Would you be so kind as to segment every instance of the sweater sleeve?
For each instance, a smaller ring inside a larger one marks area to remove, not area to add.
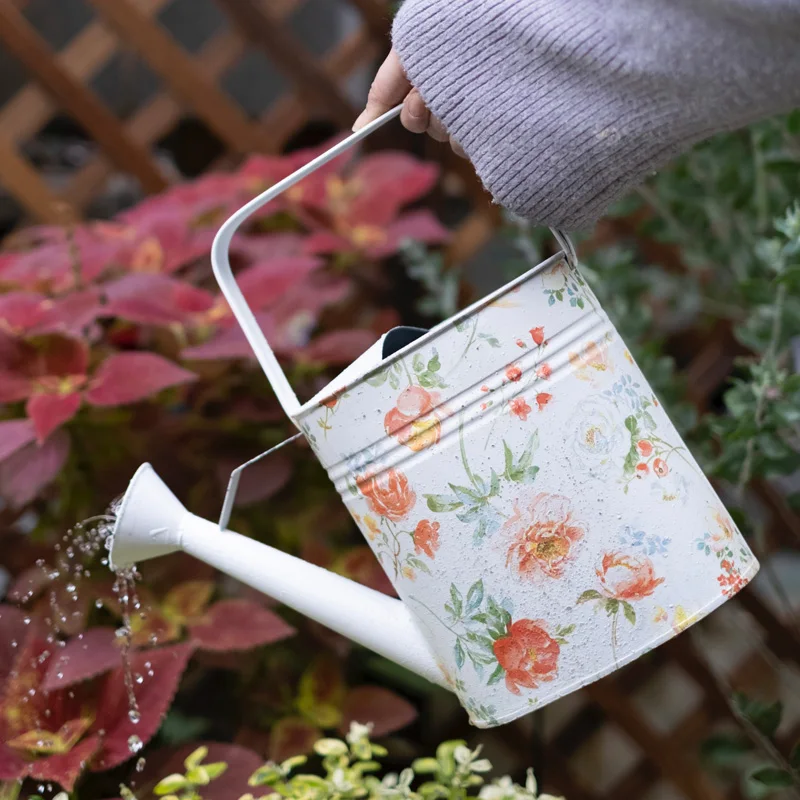
[[[538,224],[575,229],[590,227],[617,199],[694,144],[718,132],[729,131],[800,106],[800,0],[405,0],[394,22],[393,42],[409,77],[431,109],[468,154],[486,188],[500,204]]]

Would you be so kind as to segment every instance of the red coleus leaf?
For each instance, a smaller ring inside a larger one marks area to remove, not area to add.
[[[36,430],[37,439],[41,444],[56,429],[74,417],[81,405],[82,399],[80,392],[69,392],[64,394],[54,393],[38,393],[31,396],[28,400],[26,406],[26,414],[33,423]]]
[[[21,419],[14,420],[0,421],[0,463],[27,444],[33,441],[36,437],[36,433],[33,426],[29,420]]]
[[[184,349],[181,353],[182,358],[188,360],[206,360],[210,361],[236,359],[254,359],[253,351],[243,332],[237,325],[221,331],[205,343]],[[274,350],[280,350],[276,337],[276,328],[273,316],[268,312],[255,313],[255,318]]]
[[[320,259],[309,256],[298,256],[296,257],[272,257],[254,264],[243,270],[237,276],[237,282],[249,305],[256,310],[260,310],[270,305],[283,295],[289,288],[299,283],[303,283],[311,273],[323,266],[324,262]]]
[[[138,736],[142,744],[146,744],[158,730],[164,716],[169,708],[193,649],[192,644],[180,644],[162,648],[137,652],[131,655],[131,669],[134,675],[143,675],[142,684],[134,683],[134,691],[140,716],[139,722],[135,725],[128,716],[129,706],[121,667],[109,674],[104,680],[97,707],[97,717],[92,730],[105,732],[101,748],[91,765],[93,771],[108,770],[132,757],[128,742],[130,736]]]
[[[54,480],[66,462],[70,448],[70,439],[64,430],[57,430],[42,444],[31,444],[24,447],[0,463],[0,496],[15,508],[25,505]]]
[[[376,558],[372,550],[367,545],[353,548],[340,556],[333,566],[334,571],[365,585],[389,595],[395,595],[394,589],[385,572]]]
[[[160,274],[129,274],[105,286],[107,303],[105,313],[136,323],[148,325],[162,325],[185,322],[194,314],[206,311],[214,305],[214,298],[211,293],[187,283]]]
[[[236,497],[236,506],[245,507],[265,500],[274,495],[286,486],[292,476],[293,468],[293,461],[289,456],[279,453],[266,458],[247,468],[241,475]],[[217,471],[219,482],[222,489],[226,488],[230,474],[242,461],[223,460],[219,463]]]
[[[415,720],[418,714],[413,705],[390,690],[375,686],[362,686],[353,689],[348,693],[342,708],[343,717],[340,726],[341,733],[347,733],[351,722],[373,725],[373,736],[378,737],[392,733],[405,727]]]
[[[294,232],[284,232],[265,235],[250,235],[239,233],[235,236],[231,244],[231,253],[244,259],[248,262],[257,262],[267,259],[302,256],[305,252],[303,246],[305,235]]]
[[[20,648],[29,630],[29,624],[24,623],[28,616],[22,610],[13,606],[2,604],[0,608],[0,696],[2,696],[4,683],[11,670]]]
[[[59,332],[74,335],[78,335],[91,323],[98,317],[101,309],[100,300],[101,295],[99,290],[93,288],[80,291],[75,291],[52,302],[46,307],[42,317],[31,332],[35,334],[54,333]]]
[[[311,753],[315,742],[322,737],[322,731],[317,727],[299,717],[285,717],[272,726],[268,756],[270,760],[278,763],[290,757],[297,755],[303,755]]]
[[[329,331],[318,336],[302,351],[302,358],[308,361],[331,365],[349,364],[363,354],[378,338],[372,330],[355,329],[351,330]]]
[[[391,222],[402,207],[422,197],[432,189],[438,180],[439,170],[437,165],[420,161],[411,155],[400,151],[384,151],[364,158],[358,163],[348,179],[348,184],[355,185],[354,195],[347,207],[346,217],[352,223],[369,224],[384,226]],[[336,199],[330,198],[329,204]]]
[[[245,600],[230,599],[215,603],[206,613],[204,621],[189,626],[190,637],[192,642],[201,649],[221,652],[245,650],[279,641],[293,635],[296,631],[275,613],[252,602]]]
[[[214,592],[215,584],[213,580],[196,580],[194,581],[186,581],[171,589],[166,595],[161,605],[162,610],[168,618],[180,624],[185,624],[189,622],[196,622],[203,615]]]
[[[153,395],[166,388],[184,384],[195,380],[197,376],[193,373],[154,353],[138,352],[114,354],[101,364],[95,375],[91,386],[86,393],[86,398],[89,403],[99,406],[117,406],[137,402]]]
[[[45,758],[41,758],[27,764],[27,775],[35,780],[58,783],[68,792],[72,790],[77,779],[90,762],[101,745],[101,737],[96,734],[83,740],[66,753],[52,755]]]
[[[52,691],[65,688],[93,678],[121,665],[121,654],[114,628],[109,627],[95,627],[70,639],[63,648],[59,649],[55,657],[51,659],[42,684],[43,691]]]
[[[36,326],[40,321],[45,312],[43,307],[47,297],[38,293],[26,292],[10,292],[0,296],[0,326],[13,333],[17,334],[25,332]]]
[[[249,791],[248,779],[263,764],[264,759],[253,750],[234,744],[200,741],[184,745],[178,748],[162,748],[148,754],[146,764],[142,772],[136,774],[137,797],[151,797],[149,793],[155,785],[167,775],[185,772],[184,760],[197,748],[203,746],[209,750],[204,762],[209,763],[223,762],[228,765],[224,773],[202,789],[203,800],[237,800]]]

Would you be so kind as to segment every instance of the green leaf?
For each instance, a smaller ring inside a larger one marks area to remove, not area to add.
[[[749,776],[751,780],[764,786],[773,789],[780,789],[789,787],[793,785],[793,781],[792,777],[787,771],[774,767],[764,767],[754,770]]]
[[[420,373],[425,371],[425,363],[423,357],[418,353],[414,355],[412,363],[413,369],[415,373]]]
[[[738,760],[745,754],[752,751],[753,745],[744,735],[736,733],[719,733],[711,736],[702,743],[700,751],[702,758],[711,765],[724,768],[736,766]]]
[[[791,752],[789,760],[792,768],[796,770],[800,769],[800,741],[794,745],[794,746]]]
[[[164,778],[155,786],[153,790],[155,794],[161,796],[175,793],[190,785],[186,778],[182,775],[175,773]]]
[[[499,663],[496,668],[492,673],[487,682],[487,685],[493,685],[499,682],[505,673],[504,669]]]
[[[505,469],[505,473],[504,473],[507,478],[510,478],[513,470],[513,454],[505,440],[503,441],[504,455]]]
[[[394,372],[390,372],[389,377],[389,383],[392,389],[397,390],[400,385],[398,375]]]
[[[456,664],[459,669],[463,667],[465,662],[465,653],[460,640],[457,640],[454,649],[455,658]]]
[[[463,609],[463,599],[461,594],[455,584],[451,584],[450,590],[450,594],[452,606],[455,612],[455,617],[461,617]]]
[[[472,585],[468,591],[466,601],[466,613],[469,614],[476,610],[482,604],[484,593],[484,588],[482,579],[480,579]]]
[[[622,601],[622,604],[625,617],[630,623],[632,625],[636,625],[636,615],[635,611],[633,607],[630,603],[626,601]]]
[[[569,624],[571,625],[561,627],[560,625],[556,632],[558,636],[566,637],[573,633],[575,629],[575,624]]]
[[[608,616],[612,616],[618,613],[619,609],[620,601],[614,598],[606,598],[604,606]]]
[[[429,510],[435,513],[444,513],[456,510],[463,507],[463,503],[452,497],[447,495],[424,495],[428,506]]]
[[[500,488],[500,484],[499,477],[494,469],[491,469],[491,475],[490,484],[489,497],[494,497],[498,495]]]
[[[780,702],[766,704],[749,698],[741,692],[736,692],[733,698],[735,704],[741,714],[763,734],[769,738],[773,738],[781,722],[783,708]]]
[[[433,352],[433,356],[428,362],[427,367],[428,371],[433,372],[438,372],[441,367],[440,359],[435,349]]]
[[[208,747],[202,746],[196,749],[185,758],[184,765],[187,770],[193,769],[199,766],[208,754]]]
[[[581,594],[576,603],[582,603],[587,602],[591,600],[597,600],[602,599],[602,595],[596,590],[587,590]]]

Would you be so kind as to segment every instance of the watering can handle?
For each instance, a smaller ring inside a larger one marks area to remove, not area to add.
[[[233,214],[219,229],[211,248],[211,261],[214,274],[222,292],[241,327],[286,414],[294,421],[301,406],[279,363],[235,280],[229,260],[229,250],[232,239],[238,229],[252,214],[322,166],[335,158],[400,114],[402,104],[387,112],[348,137],[256,197]],[[575,266],[577,258],[574,246],[566,233],[550,228],[569,263]]]

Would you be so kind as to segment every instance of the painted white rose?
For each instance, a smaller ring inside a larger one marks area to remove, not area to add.
[[[651,479],[650,488],[651,494],[656,500],[673,505],[682,506],[686,503],[689,490],[689,484],[685,477],[674,469],[667,476],[655,479]]]
[[[611,400],[602,396],[594,396],[581,401],[576,408],[574,418],[575,422],[569,443],[569,457],[576,470],[590,475],[595,478],[604,478],[615,472],[621,473],[630,438],[618,409]]]

